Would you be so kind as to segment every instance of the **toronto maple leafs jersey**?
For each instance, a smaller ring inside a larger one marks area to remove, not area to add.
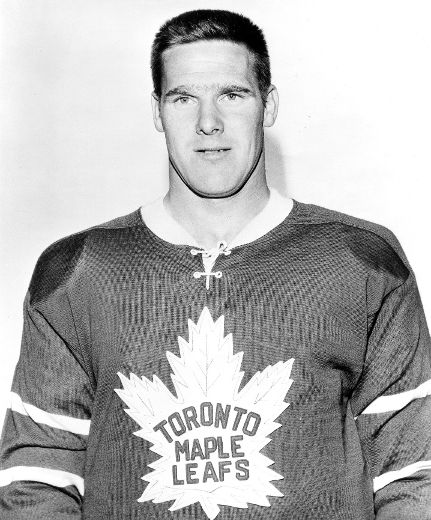
[[[249,238],[205,250],[188,240],[173,240],[154,229],[140,211],[58,241],[39,258],[26,298],[23,340],[2,437],[0,483],[0,515],[1,519],[182,520],[282,519],[297,520],[424,520],[431,519],[431,342],[413,272],[396,238],[386,228],[316,206],[293,201],[291,210],[265,230],[257,220],[249,228]]]

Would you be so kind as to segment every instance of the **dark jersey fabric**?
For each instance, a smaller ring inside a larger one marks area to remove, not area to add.
[[[221,276],[212,276],[207,290],[204,278],[194,278],[194,273],[202,270],[202,259],[186,245],[174,245],[160,239],[143,223],[139,211],[56,242],[43,253],[37,265],[26,297],[23,341],[12,389],[23,401],[48,413],[91,422],[89,435],[50,426],[24,413],[8,410],[2,438],[1,470],[20,466],[63,471],[85,479],[84,497],[78,486],[17,479],[0,487],[0,517],[5,520],[30,519],[51,520],[81,518],[92,520],[159,519],[231,519],[431,520],[431,407],[430,395],[412,399],[400,408],[362,414],[376,399],[415,390],[431,379],[430,339],[413,273],[395,236],[384,227],[296,200],[286,220],[259,239],[218,256],[214,268]],[[394,471],[408,467],[415,468],[407,478]],[[389,483],[382,485],[383,475],[389,476]]]

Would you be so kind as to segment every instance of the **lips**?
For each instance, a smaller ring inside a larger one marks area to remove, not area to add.
[[[218,153],[225,152],[230,150],[230,148],[218,148],[215,147],[211,148],[207,148],[197,149],[194,151],[201,153]]]
[[[212,162],[222,160],[227,157],[231,149],[222,147],[207,147],[203,148],[197,149],[195,151],[198,157],[203,160]]]

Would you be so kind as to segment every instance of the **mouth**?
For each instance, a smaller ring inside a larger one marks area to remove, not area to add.
[[[196,152],[206,153],[217,152],[222,152],[230,150],[230,148],[223,148],[211,147],[207,147],[205,148],[195,149]]]
[[[209,147],[205,148],[195,149],[196,152],[201,156],[206,159],[216,159],[221,158],[226,155],[226,153],[230,151],[232,149],[228,148]]]

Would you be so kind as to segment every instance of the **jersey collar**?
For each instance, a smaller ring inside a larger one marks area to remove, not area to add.
[[[270,187],[270,196],[268,201],[263,210],[254,217],[236,236],[228,245],[230,249],[239,246],[247,244],[252,242],[263,236],[277,226],[287,218],[293,206],[293,200],[282,196],[274,189]],[[165,241],[175,245],[188,245],[196,247],[201,247],[197,242],[168,212],[163,203],[163,196],[140,208],[141,216],[146,226],[156,235]]]

